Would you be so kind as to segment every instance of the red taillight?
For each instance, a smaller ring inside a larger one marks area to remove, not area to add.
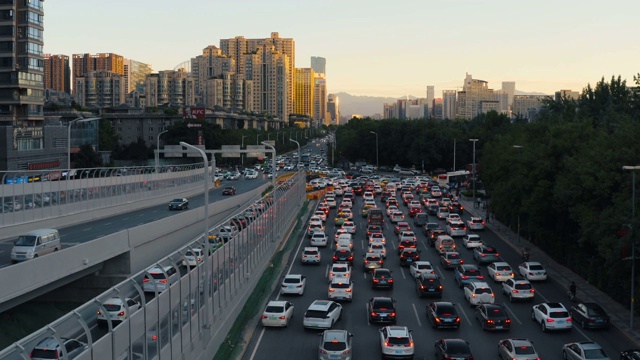
[[[555,320],[551,318],[547,318],[546,321],[546,322],[551,323],[551,322],[555,322]]]
[[[485,277],[483,275],[479,275],[478,274],[477,279],[482,279]]]
[[[144,278],[143,281],[143,283],[146,283],[150,281],[148,278]]]
[[[509,324],[511,323],[511,320],[510,319],[506,319],[505,322]]]
[[[328,291],[331,292],[335,292],[335,289],[331,288],[330,287]]]
[[[333,260],[336,261],[338,260],[337,256],[333,256]]]
[[[126,314],[124,313],[126,312],[122,311],[118,313],[118,316],[123,316]]]
[[[97,315],[101,315],[101,311],[98,310],[97,313]]]
[[[262,315],[262,319],[266,319],[268,317],[266,315]]]
[[[283,315],[284,316],[280,316],[279,319],[284,320],[287,318]]]
[[[352,292],[352,289],[350,288],[346,289],[345,291],[349,293]]]
[[[463,275],[462,278],[464,280],[469,279],[469,276]]]
[[[167,283],[167,280],[165,279],[160,280],[161,283]]]

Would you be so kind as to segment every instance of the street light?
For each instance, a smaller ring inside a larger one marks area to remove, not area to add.
[[[257,145],[261,144],[259,143],[259,139],[261,135],[262,134],[257,134],[256,137],[256,145]]]
[[[71,128],[73,124],[81,122],[86,122],[101,119],[97,117],[84,119],[85,118],[80,117],[80,118],[75,119],[68,122],[68,140],[67,144],[68,144],[67,165],[68,170],[67,175],[68,179],[71,167],[70,157],[71,149]]]
[[[163,134],[168,132],[168,130],[163,130],[165,131],[161,131],[157,136],[157,143],[155,155],[155,163],[156,173],[160,172],[159,171],[159,160],[160,152],[159,154],[160,148],[160,136]]]
[[[631,250],[631,259],[632,263],[631,276],[631,282],[630,305],[630,329],[633,329],[634,306],[635,300],[635,236],[634,232],[635,222],[635,176],[636,170],[640,170],[640,166],[623,166],[623,170],[628,170],[632,171],[632,216],[630,224]]]
[[[378,152],[379,148],[378,143],[378,133],[373,131],[370,131],[370,133],[375,135],[376,141],[376,168],[379,172],[379,161]]]
[[[205,277],[207,280],[205,281],[204,294],[209,294],[209,286],[210,282],[209,277],[209,265],[208,261],[209,253],[209,246],[208,242],[209,238],[209,215],[208,211],[209,205],[209,164],[207,156],[204,150],[201,149],[185,142],[180,142],[179,145],[200,153],[203,158],[204,166],[203,182],[204,190],[204,230],[203,237],[207,251],[204,252]],[[208,316],[208,304],[204,309],[205,324],[208,324],[209,317]]]
[[[476,198],[476,143],[479,139],[469,139],[473,144],[473,153],[472,174],[473,194],[474,202]]]
[[[296,143],[298,148],[298,156],[297,160],[296,169],[300,170],[299,169],[298,166],[300,162],[301,153],[300,149],[300,145],[299,142],[292,139],[288,139],[292,142]]]
[[[520,191],[519,198],[518,210],[517,219],[517,238],[518,244],[520,241],[520,221],[522,201],[522,191]],[[522,167],[522,149],[525,147],[521,145],[513,145],[514,150],[515,149],[519,149],[520,155],[519,164],[520,162],[520,167]]]
[[[248,137],[247,135],[243,135],[242,138],[241,150],[242,149],[244,149],[244,139]],[[241,153],[241,165],[243,169],[244,167],[244,153]]]

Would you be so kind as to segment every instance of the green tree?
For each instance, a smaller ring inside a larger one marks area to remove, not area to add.
[[[80,146],[79,151],[75,156],[74,163],[76,168],[93,168],[102,166],[102,159],[100,155],[94,150],[92,146],[88,144],[83,144],[85,145]]]
[[[103,151],[111,151],[115,150],[118,143],[120,139],[119,136],[113,127],[110,121],[105,119],[100,119],[99,124],[99,149]]]

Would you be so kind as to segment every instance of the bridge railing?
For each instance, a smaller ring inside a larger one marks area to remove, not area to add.
[[[0,172],[0,226],[8,226],[47,219],[119,205],[147,198],[169,191],[178,192],[202,181],[204,163],[177,165],[159,167],[147,166],[120,168],[105,168],[75,169],[68,171],[8,171]]]
[[[222,342],[272,257],[286,237],[286,233],[293,225],[305,199],[305,173],[297,173],[247,208],[242,209],[211,229],[208,234],[184,242],[184,246],[157,262],[157,266],[171,266],[179,270],[179,280],[169,284],[168,290],[147,294],[143,290],[143,280],[148,270],[137,273],[63,317],[0,352],[0,360],[29,359],[29,353],[38,342],[47,337],[52,337],[60,343],[62,338],[76,339],[88,345],[75,359],[105,359],[110,360],[139,359],[211,359]],[[142,306],[138,311],[131,308],[130,315],[119,324],[108,322],[105,327],[98,326],[98,312],[106,313],[105,302],[112,297],[134,300]],[[194,267],[183,266],[186,254],[195,248],[205,248],[204,254]],[[224,226],[238,226],[238,231],[228,237],[219,230]]]

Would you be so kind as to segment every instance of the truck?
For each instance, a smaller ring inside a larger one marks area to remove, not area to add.
[[[368,210],[368,225],[376,225],[381,227],[384,226],[384,220],[383,213],[382,209],[374,208],[372,208]]]

